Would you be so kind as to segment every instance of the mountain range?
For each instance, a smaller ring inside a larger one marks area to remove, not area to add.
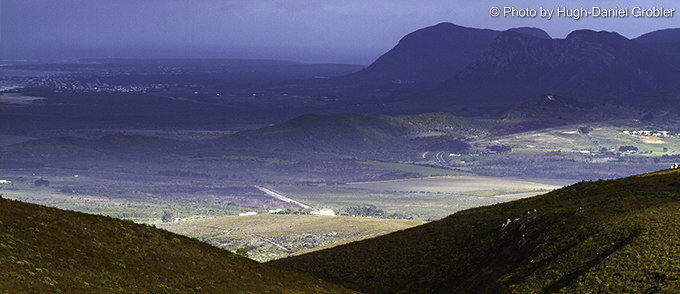
[[[680,98],[680,86],[674,80],[680,73],[680,58],[677,54],[680,44],[680,29],[662,30],[643,35],[632,40],[613,32],[582,30],[574,31],[563,39],[554,39],[542,30],[534,28],[521,28],[499,31],[463,27],[449,23],[442,23],[437,25],[421,29],[407,35],[394,47],[365,69],[342,78],[380,85],[393,84],[408,84],[420,90],[402,100],[401,108],[414,107],[419,110],[434,110],[461,113],[461,108],[473,106],[501,109],[528,98],[543,95],[577,96],[589,99],[623,104],[644,105],[665,105]]]

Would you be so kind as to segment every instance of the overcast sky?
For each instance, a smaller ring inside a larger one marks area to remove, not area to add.
[[[588,29],[616,31],[629,38],[654,30],[680,26],[680,15],[669,19],[583,19],[579,21],[568,19],[554,19],[550,21],[539,18],[492,18],[488,12],[492,6],[501,6],[556,8],[562,6],[573,8],[598,6],[609,8],[642,5],[680,9],[680,1],[576,0],[549,1],[527,0],[262,0],[0,0],[0,59],[63,59],[85,57],[127,57],[148,58],[185,57],[254,58],[284,59],[307,62],[327,62],[368,64],[395,45],[402,36],[417,29],[442,22],[450,22],[465,26],[503,30],[521,25],[543,28],[553,37],[562,38],[575,29]]]

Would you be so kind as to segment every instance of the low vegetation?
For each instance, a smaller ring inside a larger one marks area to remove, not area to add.
[[[1,292],[60,293],[89,292],[108,293],[188,293],[197,292],[220,293],[347,293],[352,292],[338,286],[304,275],[261,264],[202,242],[149,226],[111,218],[55,209],[6,199],[0,199],[0,274],[0,288]]]
[[[680,265],[676,261],[680,256],[680,231],[677,226],[680,221],[680,170],[667,170],[659,172],[615,180],[582,182],[536,197],[463,211],[435,222],[384,236],[271,262],[279,267],[306,272],[362,292],[422,293],[441,292],[474,293],[536,293],[540,292],[589,293],[658,292],[677,293],[680,289]]]

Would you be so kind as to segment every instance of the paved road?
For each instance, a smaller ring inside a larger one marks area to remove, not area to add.
[[[444,158],[444,156],[445,152],[441,151],[443,152],[438,152],[436,155],[436,157],[439,162],[442,166],[446,168],[450,168],[451,167],[448,163]]]
[[[295,200],[289,198],[269,189],[259,186],[253,186],[256,188],[270,196],[284,202],[296,204],[304,209],[312,210],[316,210],[314,208],[310,206]]]

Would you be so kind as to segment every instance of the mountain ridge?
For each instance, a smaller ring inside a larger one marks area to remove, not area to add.
[[[414,83],[423,86],[428,86],[446,80],[454,75],[472,61],[479,57],[501,32],[495,30],[465,27],[451,23],[445,22],[417,30],[406,35],[390,50],[381,56],[364,70],[351,74],[346,77],[353,80],[378,82],[383,83]],[[537,28],[522,27],[510,29],[515,32],[543,38],[551,38],[546,32]]]
[[[613,32],[597,32],[589,30],[579,30],[571,33],[564,39],[542,39],[514,32],[504,32],[490,45],[488,50],[476,61],[470,64],[455,77],[437,86],[428,96],[437,98],[424,98],[433,103],[437,103],[449,109],[453,106],[477,104],[492,105],[504,107],[527,97],[542,95],[559,95],[584,97],[595,100],[634,104],[645,104],[663,99],[668,100],[671,93],[680,93],[680,88],[670,80],[679,74],[680,63],[665,58],[649,48]]]

